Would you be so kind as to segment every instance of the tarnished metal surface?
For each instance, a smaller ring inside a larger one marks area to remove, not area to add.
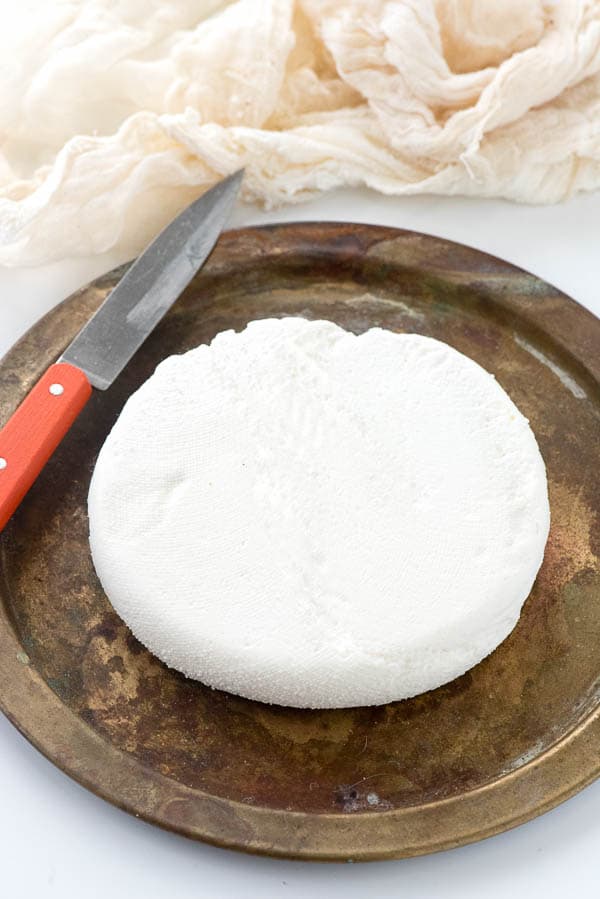
[[[96,395],[1,539],[0,704],[18,727],[61,768],[107,799],[151,821],[194,837],[255,852],[310,858],[378,858],[411,855],[457,845],[495,833],[538,814],[575,792],[599,774],[600,742],[600,322],[555,289],[532,276],[481,253],[431,237],[364,225],[306,224],[231,232],[222,237],[209,263],[108,393]],[[385,707],[320,712],[269,707],[208,689],[167,669],[136,642],[111,609],[94,574],[87,542],[86,494],[96,455],[127,397],[150,374],[160,359],[208,340],[223,328],[241,328],[252,318],[290,314],[329,318],[357,332],[374,325],[431,335],[446,341],[490,369],[530,420],[549,471],[552,527],[544,564],[517,628],[499,649],[466,675],[433,692]],[[121,276],[122,270],[98,280],[46,317],[0,364],[0,418],[4,419]]]

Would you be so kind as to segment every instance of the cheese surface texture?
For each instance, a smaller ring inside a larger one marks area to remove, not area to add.
[[[288,318],[252,321],[241,334],[229,330],[184,355],[169,357],[128,401],[99,455],[89,493],[90,539],[95,567],[111,603],[139,640],[167,664],[211,686],[264,702],[313,708],[379,704],[415,695],[452,680],[486,657],[514,628],[542,561],[550,522],[545,466],[529,424],[494,378],[476,363],[440,341],[414,334],[397,334],[376,327],[357,337],[330,322]]]

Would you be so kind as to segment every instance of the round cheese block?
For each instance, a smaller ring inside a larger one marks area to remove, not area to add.
[[[529,424],[494,378],[473,361],[440,341],[414,334],[398,334],[375,328],[357,337],[330,322],[287,318],[251,322],[242,333],[227,331],[186,354],[167,358],[127,403],[99,455],[89,494],[90,538],[95,567],[111,603],[139,640],[168,665],[210,686],[261,701],[299,707],[341,707],[386,703],[430,690],[458,676],[487,656],[513,630],[541,563],[550,523],[545,467]]]

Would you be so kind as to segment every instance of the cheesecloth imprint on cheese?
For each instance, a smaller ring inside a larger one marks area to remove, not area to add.
[[[208,345],[166,360],[126,405],[99,456],[89,492],[92,558],[108,596],[137,637],[166,663],[210,685],[262,701],[301,707],[338,707],[384,703],[432,689],[460,675],[487,655],[513,630],[542,560],[550,520],[544,465],[529,425],[493,377],[468,358],[433,338],[373,329],[358,337],[331,323],[288,318],[253,322],[240,334],[222,332]]]

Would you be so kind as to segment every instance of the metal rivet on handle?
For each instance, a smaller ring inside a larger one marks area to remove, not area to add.
[[[49,388],[49,392],[54,396],[61,396],[64,392],[64,386],[58,383],[53,383]]]

